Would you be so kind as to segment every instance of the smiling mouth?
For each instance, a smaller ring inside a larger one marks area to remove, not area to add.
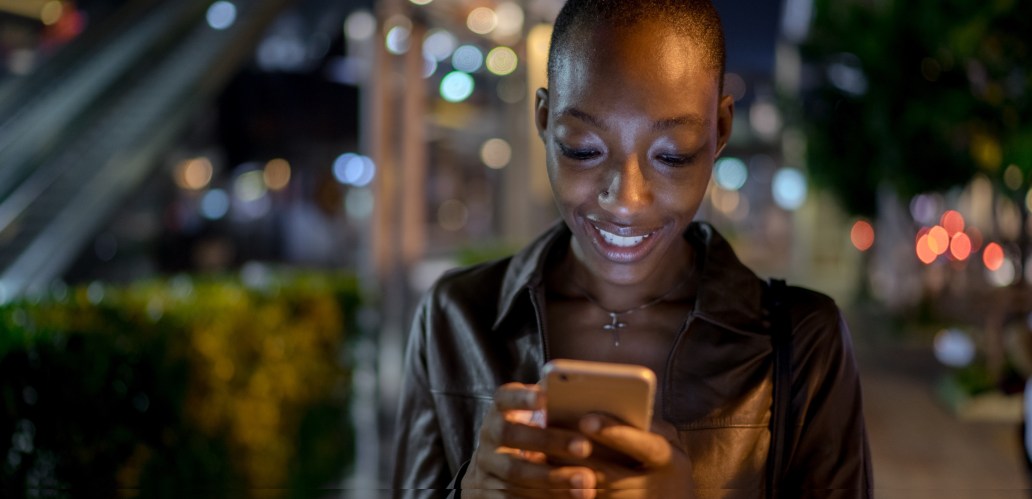
[[[607,244],[623,248],[629,248],[637,246],[642,243],[654,233],[652,232],[646,234],[635,236],[621,236],[607,231],[596,226],[593,226],[601,235]]]

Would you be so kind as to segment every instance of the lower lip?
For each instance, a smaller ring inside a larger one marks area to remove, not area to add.
[[[659,231],[654,231],[650,233],[648,237],[638,244],[634,246],[627,247],[619,246],[608,243],[598,229],[595,228],[591,223],[587,223],[588,229],[593,237],[592,239],[595,246],[608,260],[618,263],[631,263],[642,259],[654,248],[658,241]]]

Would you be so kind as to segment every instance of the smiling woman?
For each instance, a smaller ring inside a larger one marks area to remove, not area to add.
[[[723,95],[724,41],[717,12],[707,0],[570,0],[558,16],[550,50],[548,87],[537,90],[534,119],[545,148],[549,179],[562,221],[513,257],[449,273],[425,297],[414,323],[407,354],[406,384],[400,409],[394,486],[399,490],[462,488],[464,496],[532,490],[534,495],[590,497],[603,489],[650,491],[665,497],[739,494],[795,497],[833,488],[842,497],[869,497],[871,477],[858,380],[849,334],[837,307],[828,297],[802,288],[773,289],[740,263],[727,243],[710,225],[694,221],[714,166],[732,131],[733,97]],[[537,385],[545,362],[557,358],[629,364],[650,368],[658,381],[651,428],[642,431],[604,414],[587,414],[576,429],[541,426],[535,413],[545,408],[548,392]],[[772,336],[788,337],[787,344],[772,341]],[[785,412],[773,410],[780,400]]]

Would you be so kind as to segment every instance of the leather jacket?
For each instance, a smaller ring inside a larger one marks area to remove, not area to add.
[[[477,444],[479,428],[497,387],[507,382],[538,383],[543,365],[550,359],[540,305],[544,303],[544,267],[551,248],[569,242],[570,232],[561,222],[512,257],[451,272],[442,277],[425,296],[414,319],[407,348],[403,386],[397,419],[393,486],[396,494],[421,489],[432,497],[459,483]],[[738,260],[729,244],[709,224],[694,222],[684,234],[695,248],[699,282],[695,306],[673,347],[657,395],[663,397],[661,417],[676,426],[680,446],[690,457],[696,497],[760,497],[765,486],[772,396],[772,345],[763,303],[764,282]],[[862,408],[860,384],[849,332],[837,306],[829,297],[803,288],[787,288],[792,332],[792,411],[795,426],[782,484],[791,484],[794,497],[870,497],[872,487],[871,465]]]

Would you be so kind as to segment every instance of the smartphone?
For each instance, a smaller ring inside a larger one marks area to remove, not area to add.
[[[651,369],[638,365],[562,359],[554,359],[544,366],[544,387],[546,395],[546,426],[552,426],[576,429],[579,421],[584,415],[595,412],[605,413],[641,430],[648,431],[651,426],[656,385],[656,377]]]

